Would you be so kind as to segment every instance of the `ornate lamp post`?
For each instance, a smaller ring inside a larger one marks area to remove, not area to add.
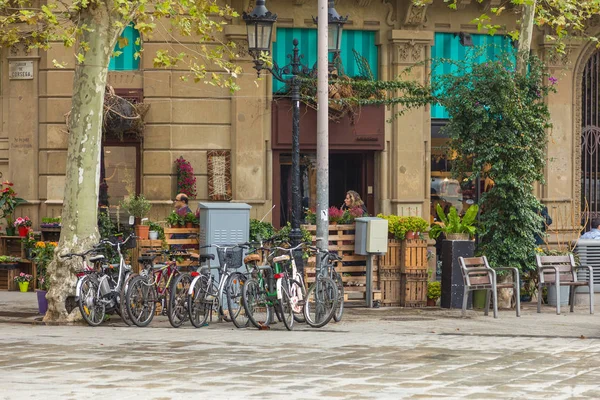
[[[263,69],[269,71],[274,78],[290,87],[293,106],[292,139],[292,216],[290,237],[293,247],[301,242],[302,235],[300,229],[300,222],[302,213],[301,206],[300,179],[300,167],[299,163],[300,155],[299,135],[300,113],[299,109],[300,97],[300,81],[296,78],[300,75],[309,75],[315,72],[314,69],[310,69],[301,63],[303,56],[299,54],[297,38],[293,40],[293,54],[289,55],[290,63],[280,68],[275,61],[272,67],[265,66],[264,57],[269,56],[273,26],[278,16],[268,11],[265,5],[265,0],[256,0],[256,7],[249,13],[243,13],[243,18],[247,25],[248,49],[254,60],[254,67],[259,75]],[[329,42],[329,51],[339,56],[343,24],[348,20],[340,16],[335,9],[333,0],[329,0],[328,4]]]

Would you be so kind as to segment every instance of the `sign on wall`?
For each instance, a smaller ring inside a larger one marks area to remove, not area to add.
[[[33,73],[33,61],[9,61],[9,80],[28,80],[34,78]]]

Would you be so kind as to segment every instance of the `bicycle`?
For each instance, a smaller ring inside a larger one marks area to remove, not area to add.
[[[259,329],[265,329],[271,324],[274,310],[287,329],[292,331],[294,319],[294,314],[290,297],[290,287],[289,278],[286,271],[283,270],[282,263],[290,260],[290,256],[286,255],[282,255],[273,257],[275,250],[273,249],[261,248],[272,252],[267,258],[271,258],[272,265],[263,265],[257,266],[252,270],[249,278],[244,286],[242,294],[243,302],[247,317],[254,326]],[[279,248],[287,251],[289,248]]]
[[[296,322],[303,323],[306,321],[304,314],[304,303],[306,296],[306,291],[304,281],[302,274],[298,272],[294,252],[304,246],[304,243],[301,243],[295,247],[275,247],[272,249],[287,252],[289,252],[288,260],[290,260],[291,273],[289,275],[285,272],[287,279],[280,283],[287,283],[284,286],[290,299],[294,319]],[[278,285],[278,291],[281,291],[280,287]]]
[[[330,270],[329,265],[325,267],[321,261],[320,268],[315,277],[315,281],[309,288],[306,294],[306,299],[304,305],[304,313],[307,323],[312,327],[319,328],[324,326],[335,316],[339,301],[338,286],[330,276]],[[329,257],[338,257],[337,254],[311,246],[310,249],[320,254],[325,255],[320,259],[325,261],[329,264]]]
[[[132,277],[127,286],[126,301],[127,309],[134,325],[141,327],[145,327],[153,320],[158,302],[161,304],[162,314],[169,316],[170,323],[175,327],[181,326],[185,320],[185,316],[177,312],[170,304],[172,291],[180,293],[187,289],[185,280],[179,280],[178,286],[173,285],[173,278],[180,274],[176,264],[175,257],[189,253],[183,250],[178,250],[173,252],[165,251],[159,253],[149,252],[137,259],[143,266],[138,276]],[[170,260],[162,264],[154,264],[154,260],[160,253],[169,255]],[[182,274],[189,278],[189,274]]]
[[[321,259],[320,263],[322,270],[325,265],[329,279],[330,278],[336,283],[338,295],[338,300],[335,312],[333,318],[335,322],[340,322],[343,316],[344,304],[344,288],[342,276],[336,271],[337,264],[342,262],[342,258],[336,251],[324,251],[315,247],[311,247],[312,250],[318,249],[317,253],[321,255]]]
[[[246,280],[245,274],[236,270],[243,265],[242,261],[243,251],[247,244],[229,245],[218,245],[214,244],[201,247],[202,248],[216,247],[219,263],[218,267],[203,266],[199,271],[192,273],[193,279],[189,287],[187,304],[190,320],[193,326],[199,328],[206,324],[210,313],[212,322],[212,312],[217,311],[220,321],[233,322],[238,327],[245,327],[248,323],[242,324],[238,318],[242,310],[240,306],[241,290]],[[223,297],[225,295],[227,299],[228,315],[225,313]],[[211,270],[218,270],[218,281],[213,275]]]
[[[75,298],[83,318],[90,326],[97,326],[104,321],[105,315],[115,312],[120,315],[122,319],[127,325],[132,325],[124,306],[123,295],[124,283],[131,272],[131,267],[126,264],[121,250],[125,245],[134,243],[135,235],[131,234],[124,242],[115,238],[115,243],[109,240],[102,240],[97,246],[83,253],[69,253],[61,256],[61,258],[71,258],[75,256],[81,257],[85,261],[85,256],[93,252],[103,252],[101,246],[108,245],[115,247],[119,256],[118,272],[114,274],[115,264],[104,264],[105,256],[100,254],[88,259],[95,264],[93,269],[86,265],[84,270],[78,273],[78,279]]]

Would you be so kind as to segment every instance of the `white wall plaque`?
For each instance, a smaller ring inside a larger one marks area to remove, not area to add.
[[[25,80],[34,79],[33,72],[33,61],[9,61],[9,80]]]

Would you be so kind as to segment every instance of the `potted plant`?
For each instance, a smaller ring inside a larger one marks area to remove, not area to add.
[[[149,239],[152,240],[157,240],[160,238],[164,237],[164,231],[162,227],[157,223],[151,221],[148,223],[149,227]]]
[[[14,277],[14,281],[18,283],[20,291],[21,292],[26,292],[28,291],[29,283],[32,279],[32,275],[26,274],[22,272],[20,274]]]
[[[433,281],[435,282],[428,282],[427,289],[427,306],[435,306],[437,303],[437,301],[441,295],[441,282],[437,281]]]
[[[429,226],[426,220],[420,217],[412,216],[408,216],[410,217],[405,217],[399,222],[404,225],[404,230],[406,231],[405,235],[405,239],[408,240],[418,239],[421,233],[425,232]]]
[[[40,225],[41,228],[60,228],[61,226],[61,217],[55,217],[57,218],[49,217],[44,217],[43,219],[42,217],[42,222]]]
[[[178,214],[174,211],[172,211],[166,219],[167,223],[169,223],[170,224],[172,228],[176,228],[183,224],[183,218]]]
[[[16,197],[17,195],[13,188],[14,183],[6,181],[0,185],[0,212],[1,214],[0,219],[5,219],[7,223],[6,232],[7,236],[15,236],[15,227],[13,226],[14,216],[14,212],[17,206],[26,202],[24,199]]]
[[[149,212],[151,208],[150,202],[145,198],[143,194],[138,195],[140,196],[133,196],[122,200],[120,204],[128,213],[136,218],[136,224],[135,228],[136,236],[143,240],[148,240],[149,225],[142,225],[142,220]]]
[[[17,218],[14,223],[14,227],[18,229],[19,235],[21,237],[26,237],[28,233],[29,229],[32,225],[32,221],[28,218],[30,217],[25,216],[24,218],[20,217]]]
[[[47,275],[47,268],[54,256],[54,251],[58,243],[56,242],[44,242],[40,241],[35,243],[33,251],[33,260],[36,266],[38,285],[37,295],[38,305],[38,310],[41,315],[45,315],[48,307],[46,296],[49,286],[49,281]]]
[[[194,213],[190,212],[183,217],[183,218],[185,225],[186,228],[192,228],[197,219]]]
[[[469,207],[462,218],[459,216],[455,207],[451,207],[447,216],[440,205],[441,204],[437,204],[436,210],[441,223],[432,225],[429,235],[432,239],[437,239],[441,233],[445,234],[447,240],[468,240],[476,233],[476,229],[475,225],[478,212],[478,205],[473,205]]]
[[[20,258],[6,255],[2,255],[1,257],[0,255],[0,266],[7,267],[13,267],[17,265],[21,260]]]
[[[339,223],[342,219],[344,215],[344,211],[332,205],[329,209],[328,213],[329,217],[329,223],[332,225]]]

